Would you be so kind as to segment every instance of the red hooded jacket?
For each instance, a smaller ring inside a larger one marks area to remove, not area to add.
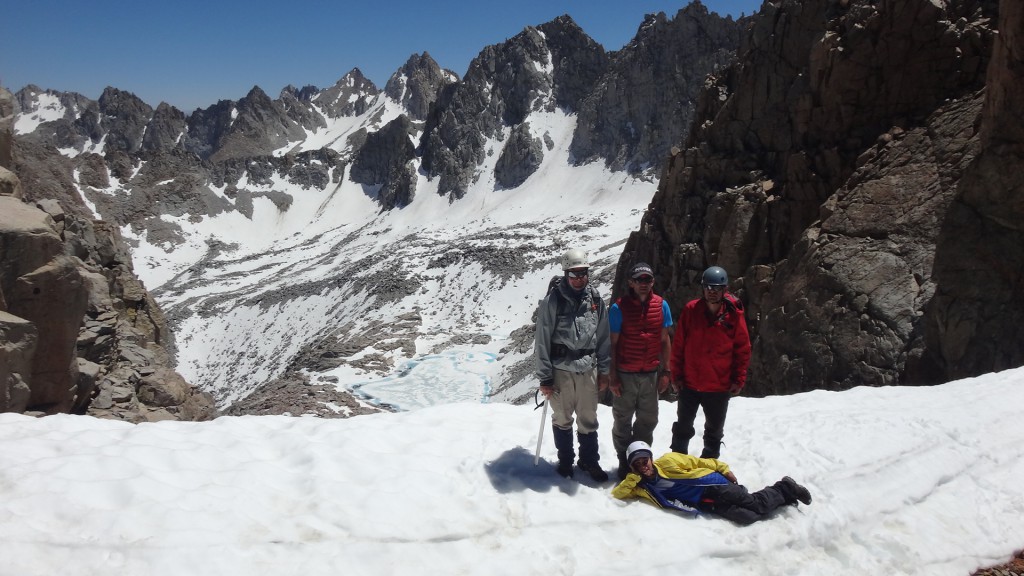
[[[704,298],[692,300],[683,308],[678,319],[672,343],[670,366],[674,379],[692,390],[704,392],[728,392],[734,383],[737,387],[736,392],[745,385],[751,350],[750,340],[741,302],[730,294],[726,293],[718,317],[711,316]]]

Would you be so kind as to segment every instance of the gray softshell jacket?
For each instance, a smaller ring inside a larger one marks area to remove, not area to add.
[[[575,294],[563,278],[546,296],[540,303],[536,325],[535,344],[536,374],[541,383],[553,379],[553,369],[580,372],[596,367],[599,374],[607,374],[610,369],[610,338],[606,304],[589,282],[580,295]],[[552,349],[556,345],[569,353],[552,355]]]

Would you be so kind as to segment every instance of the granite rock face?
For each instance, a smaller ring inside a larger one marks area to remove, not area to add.
[[[216,415],[212,397],[192,387],[168,367],[172,361],[163,346],[171,343],[166,324],[155,302],[133,273],[127,249],[115,227],[65,213],[57,200],[40,200],[31,205],[12,195],[0,195],[0,410],[39,414],[86,413],[137,422],[170,419],[202,420]],[[171,389],[173,394],[150,392]]]
[[[1024,365],[1024,304],[1021,297],[1024,289],[1024,126],[1024,104],[1020,98],[1024,85],[1024,7],[1021,3],[1004,0],[999,5],[999,30],[988,72],[980,135],[982,150],[959,183],[957,193],[943,222],[935,257],[936,292],[925,314],[925,337],[933,370],[950,378],[959,378]]]
[[[378,197],[383,210],[409,205],[415,195],[416,171],[412,162],[415,156],[415,147],[411,139],[412,126],[407,116],[402,115],[384,126],[380,131],[369,134],[354,159],[350,174],[351,180],[369,186],[379,186]]]
[[[669,155],[671,148],[682,143],[694,117],[695,103],[707,76],[731,62],[739,45],[741,31],[749,19],[737,21],[711,13],[698,1],[680,10],[672,20],[663,13],[648,15],[632,41],[620,50],[610,54],[608,70],[580,105],[578,122],[573,138],[571,149],[577,162],[582,163],[602,159],[613,170],[627,170],[634,173],[660,167]]]
[[[383,92],[397,102],[402,104],[410,118],[415,121],[425,121],[429,113],[431,105],[435,103],[445,87],[457,81],[457,75],[440,67],[427,52],[417,55],[412,55],[406,63],[390,77]]]
[[[529,112],[540,110],[552,111],[557,107],[576,111],[583,97],[591,91],[600,76],[607,68],[608,60],[604,49],[590,38],[566,15],[545,24],[528,28],[505,43],[486,47],[472,62],[463,80],[444,90],[433,113],[428,118],[420,146],[425,172],[439,179],[438,193],[457,199],[464,196],[476,168],[485,159],[487,138],[500,137],[503,127],[514,127],[523,122]]]
[[[922,1],[861,3],[781,1],[765,3],[740,46],[738,62],[708,80],[697,106],[697,114],[686,145],[672,154],[641,229],[630,237],[618,269],[641,259],[656,265],[658,288],[675,310],[698,293],[700,271],[712,263],[727,268],[733,288],[745,301],[754,344],[748,390],[755,394],[884,384],[933,383],[956,376],[934,362],[924,319],[938,287],[936,245],[941,245],[958,188],[984,156],[978,129],[995,27],[996,2],[966,0],[941,3]]]

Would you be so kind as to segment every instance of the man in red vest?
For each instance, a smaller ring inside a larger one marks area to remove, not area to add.
[[[678,391],[677,422],[673,425],[671,451],[683,454],[687,454],[689,441],[695,434],[694,423],[697,411],[702,406],[705,418],[704,445],[700,458],[719,458],[729,400],[731,396],[739,394],[745,384],[751,352],[751,347],[742,302],[727,292],[728,276],[724,268],[713,266],[705,270],[702,276],[703,297],[687,303],[680,314],[671,349],[671,369],[674,376],[673,388]]]
[[[610,387],[613,395],[612,410],[614,420],[612,434],[619,463],[618,473],[621,480],[630,472],[625,453],[631,442],[641,440],[650,445],[658,419],[658,397],[671,383],[671,374],[667,371],[671,347],[670,329],[672,325],[672,317],[667,302],[653,292],[653,270],[648,264],[642,262],[634,265],[628,276],[628,293],[616,300],[609,310],[609,322],[612,361]]]

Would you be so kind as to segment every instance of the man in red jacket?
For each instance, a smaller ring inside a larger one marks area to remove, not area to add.
[[[671,378],[668,369],[672,317],[667,302],[653,292],[653,270],[648,264],[641,262],[633,266],[629,274],[629,292],[615,301],[609,310],[611,353],[610,387],[613,395],[612,410],[614,420],[612,435],[619,462],[618,475],[621,480],[630,472],[625,452],[632,441],[641,440],[650,444],[653,440],[653,433],[658,421],[658,395],[669,387]]]
[[[751,348],[742,302],[727,292],[728,276],[725,270],[717,266],[713,266],[704,271],[702,278],[703,297],[689,302],[680,313],[672,343],[670,367],[673,378],[673,389],[678,391],[677,422],[673,425],[671,451],[687,454],[689,442],[695,433],[694,422],[698,408],[702,407],[705,416],[704,445],[701,458],[719,458],[729,398],[740,393],[745,383]]]

